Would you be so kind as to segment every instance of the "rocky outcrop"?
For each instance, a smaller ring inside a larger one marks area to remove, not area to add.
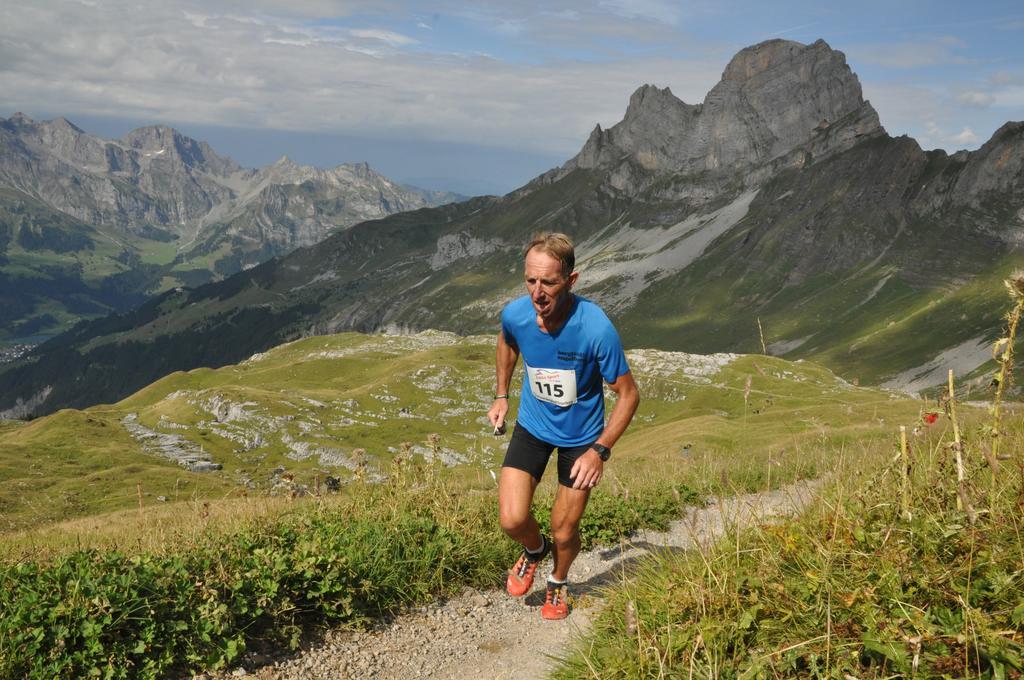
[[[467,232],[458,232],[460,233],[445,235],[438,239],[436,252],[431,256],[429,261],[431,269],[436,271],[449,266],[454,262],[468,258],[474,258],[491,253],[501,248],[503,244],[498,239],[484,239],[476,238]]]
[[[210,456],[202,447],[195,444],[187,438],[181,435],[161,433],[147,428],[139,423],[137,414],[132,413],[125,416],[121,421],[122,426],[141,446],[146,452],[174,462],[192,472],[208,472],[222,470],[222,465],[212,461]]]
[[[15,399],[13,405],[0,411],[0,420],[14,420],[26,418],[32,415],[38,407],[46,401],[52,391],[52,387],[46,386],[36,394],[31,396],[26,399],[19,397]]]

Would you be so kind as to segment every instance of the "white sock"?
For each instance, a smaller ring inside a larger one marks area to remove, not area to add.
[[[563,586],[567,584],[567,579],[563,580],[556,579],[553,575],[549,575],[547,578],[548,583],[557,586]]]
[[[543,551],[546,546],[546,540],[542,533],[541,538],[542,541],[540,545],[536,550],[532,549],[526,548],[526,551],[534,555],[537,555],[543,552]]]

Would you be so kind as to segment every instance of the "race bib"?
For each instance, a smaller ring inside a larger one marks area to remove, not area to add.
[[[564,407],[574,404],[577,400],[577,387],[575,370],[535,368],[526,365],[528,379],[532,393],[538,400]]]

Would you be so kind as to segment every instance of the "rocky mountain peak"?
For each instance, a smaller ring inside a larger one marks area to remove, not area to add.
[[[298,184],[315,178],[322,172],[311,166],[306,166],[295,163],[290,157],[284,155],[272,164],[257,170],[258,186],[262,187],[272,184]]]
[[[652,110],[657,111],[672,107],[687,106],[683,102],[673,95],[669,87],[659,88],[652,84],[645,84],[640,87],[631,95],[625,118],[641,116],[646,111]]]
[[[998,212],[1001,208],[1016,212],[1016,221],[1024,224],[1024,121],[1010,121],[1000,127],[978,151],[954,154],[953,158],[959,157],[967,163],[958,178],[954,193],[966,197],[968,205],[987,212]],[[1000,198],[992,201],[994,195]]]
[[[778,68],[789,68],[795,60],[800,60],[810,49],[818,52],[810,55],[812,59],[837,55],[846,63],[842,53],[833,51],[822,39],[809,46],[793,41],[773,39],[743,49],[735,55],[726,67],[722,76],[722,81],[744,82]]]
[[[32,118],[21,112],[15,112],[10,118],[6,119],[6,122],[14,126],[31,125],[35,122]]]
[[[121,140],[123,144],[129,147],[139,149],[147,149],[155,147],[160,147],[175,143],[179,137],[184,141],[188,139],[181,135],[174,129],[164,125],[152,125],[138,128],[131,131],[124,135]]]
[[[11,178],[25,173],[23,153],[36,159],[55,154],[54,162],[65,163],[75,167],[91,165],[100,165],[104,163],[104,144],[99,140],[92,137],[63,117],[45,121],[37,121],[19,111],[6,120],[0,118],[0,126],[11,135],[6,141],[11,147],[0,150],[0,177]],[[7,180],[14,185],[18,182]]]
[[[7,120],[0,118],[0,125],[12,131],[17,131],[21,133],[27,133],[34,136],[51,136],[58,134],[85,135],[84,131],[65,118],[61,117],[47,121],[37,121],[22,112],[16,112]]]
[[[358,177],[368,177],[378,174],[369,167],[369,163],[365,161],[349,164],[349,166],[354,175]]]
[[[23,112],[16,112],[6,119],[0,118],[0,126],[12,132],[25,133],[33,133],[38,134],[40,128],[70,128],[76,131],[83,132],[64,118],[48,121],[37,121]]]
[[[51,122],[53,126],[60,129],[65,129],[77,134],[86,134],[85,131],[64,117],[59,117]]]
[[[296,163],[287,155],[283,155],[273,163],[270,167],[282,170],[291,170],[298,169],[300,166]]]
[[[142,152],[145,157],[163,159],[174,158],[190,168],[199,169],[217,175],[227,175],[242,169],[233,159],[218,156],[207,143],[195,140],[166,125],[152,125],[135,129],[126,134],[120,141],[124,146]]]
[[[741,50],[728,64],[719,83],[708,94],[702,105],[689,105],[673,95],[669,89],[646,84],[633,93],[623,120],[607,130],[595,129],[578,156],[567,163],[563,170],[600,167],[613,169],[613,186],[626,191],[638,191],[651,177],[668,173],[695,174],[710,171],[753,169],[797,151],[807,151],[816,159],[846,149],[861,138],[884,133],[873,108],[863,98],[859,82],[846,63],[845,56],[820,40],[810,45],[775,39]]]

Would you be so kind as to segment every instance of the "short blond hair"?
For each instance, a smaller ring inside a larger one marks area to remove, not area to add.
[[[550,232],[536,232],[524,251],[524,256],[535,249],[551,256],[560,262],[562,276],[567,279],[574,270],[575,262],[574,246],[570,237],[564,233]]]

